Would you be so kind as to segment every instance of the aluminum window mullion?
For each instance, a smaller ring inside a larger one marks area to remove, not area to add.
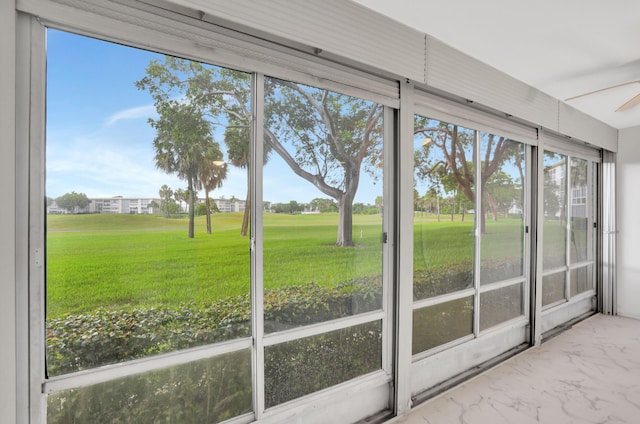
[[[587,163],[588,169],[588,177],[587,182],[588,186],[587,201],[588,224],[587,233],[587,258],[592,262],[596,259],[595,249],[596,249],[598,225],[597,220],[597,204],[596,200],[597,188],[597,181],[596,177],[597,173],[594,167],[600,166],[596,163],[590,161]],[[596,282],[595,276],[596,266],[592,271],[592,282]]]
[[[472,296],[476,293],[476,287],[470,287],[470,288],[463,290],[458,291],[451,293],[437,296],[413,302],[413,309],[415,310],[448,302]]]
[[[414,85],[409,81],[402,81],[400,85],[400,109],[398,113],[397,132],[395,143],[397,155],[393,160],[397,166],[396,173],[397,180],[394,185],[396,190],[394,206],[397,212],[395,223],[397,231],[393,240],[396,244],[394,251],[395,273],[394,290],[395,295],[394,328],[395,338],[394,342],[395,350],[394,383],[393,410],[396,415],[403,415],[411,409],[412,403],[411,383],[412,375],[413,287],[413,182],[414,162],[413,141],[414,119]]]
[[[544,270],[541,275],[546,276],[551,275],[562,272],[566,272],[569,268],[569,266],[568,265],[564,265],[566,266],[557,267],[550,269]]]
[[[603,162],[599,174],[601,177],[601,187],[599,191],[600,206],[600,214],[601,220],[599,234],[601,242],[599,243],[601,255],[599,259],[602,269],[599,275],[603,278],[599,285],[599,292],[602,299],[602,312],[606,314],[617,314],[616,266],[617,262],[616,257],[616,209],[615,205],[616,195],[616,154],[608,151],[603,151]]]
[[[488,292],[515,285],[525,282],[525,277],[517,277],[498,282],[480,286],[479,290],[478,292],[482,294]]]
[[[29,70],[24,80],[16,89],[16,101],[26,98],[28,102],[20,112],[26,113],[27,137],[29,144],[29,225],[28,268],[29,272],[28,299],[29,342],[28,349],[30,421],[35,423],[46,421],[46,398],[43,384],[46,380],[46,369],[45,360],[46,356],[45,301],[45,273],[46,217],[42,202],[45,196],[45,142],[46,46],[46,29],[34,18],[18,19],[17,29],[23,37],[18,38],[16,57],[17,64],[25,65],[22,69]],[[16,125],[16,131],[23,130]],[[26,92],[18,94],[20,89]]]
[[[262,206],[263,202],[262,185],[263,168],[264,110],[264,75],[255,72],[252,76],[251,111],[252,117],[250,142],[251,148],[250,176],[249,176],[251,207],[251,288],[253,353],[253,402],[255,418],[259,420],[264,413],[265,407],[264,362],[264,316],[263,241],[263,217]]]
[[[468,334],[459,338],[437,346],[432,347],[432,348],[416,354],[412,358],[412,362],[418,362],[424,359],[437,354],[448,350],[455,347],[472,341],[477,338],[472,334]],[[459,370],[464,372],[464,369]]]
[[[587,260],[589,261],[584,261],[570,265],[568,268],[568,270],[572,270],[582,268],[591,265],[595,264],[595,261],[593,260]]]
[[[546,146],[546,134],[541,132],[540,143],[536,151],[536,207],[535,215],[536,219],[536,236],[534,239],[536,251],[535,252],[535,277],[531,291],[534,298],[532,304],[531,318],[532,324],[531,339],[531,345],[540,345],[542,341],[542,293],[543,271],[543,256],[544,252],[543,248],[544,240],[544,153]]]
[[[474,134],[474,178],[475,183],[474,188],[475,202],[474,207],[476,212],[474,218],[475,231],[474,234],[474,269],[473,273],[474,289],[473,331],[474,337],[478,337],[480,330],[480,296],[479,292],[480,286],[481,264],[481,239],[482,227],[481,225],[484,213],[482,206],[482,187],[481,176],[482,172],[481,149],[481,141],[480,132],[475,129]]]
[[[22,235],[15,238],[15,293],[16,297],[15,304],[16,329],[15,336],[16,368],[17,422],[28,422],[31,376],[29,370],[30,333],[29,306],[29,294],[30,256],[29,247],[32,236],[29,227],[31,218],[29,208],[32,192],[29,187],[31,167],[29,165],[31,144],[29,138],[31,133],[30,126],[42,127],[40,122],[30,120],[30,108],[35,107],[42,108],[41,103],[31,101],[30,94],[41,96],[43,92],[33,93],[31,89],[32,76],[30,58],[42,62],[44,41],[31,46],[31,37],[43,40],[42,28],[33,29],[32,26],[42,27],[34,18],[23,14],[18,14],[15,21],[16,29],[16,69],[23,70],[15,76],[15,97],[5,92],[6,99],[10,103],[15,100],[15,169],[16,174],[15,197],[15,233]],[[13,345],[8,335],[3,341],[7,347]],[[11,414],[5,414],[5,419],[10,420]],[[42,81],[43,77],[40,73],[36,78]],[[5,191],[5,197],[10,199],[10,194]],[[11,162],[13,158],[9,157],[4,158]],[[40,64],[40,71],[44,69],[44,65]],[[5,117],[9,118],[10,114],[5,112]],[[37,237],[42,237],[37,230]],[[7,278],[9,272],[4,272]],[[37,160],[41,157],[36,155]]]
[[[395,179],[394,167],[395,161],[394,140],[395,132],[394,109],[385,106],[383,124],[384,128],[383,147],[383,198],[382,219],[383,243],[382,247],[383,259],[382,305],[384,313],[382,331],[382,361],[383,369],[391,375],[393,364],[393,352],[394,298],[392,289],[394,280],[393,264],[394,266],[393,254],[395,246],[395,229],[393,225],[395,221],[395,209],[390,206],[394,203],[392,199]]]
[[[531,280],[532,246],[532,235],[534,227],[532,218],[536,214],[532,207],[535,203],[532,198],[533,194],[532,161],[532,156],[533,148],[527,145],[525,148],[525,180],[521,184],[525,184],[523,192],[524,197],[523,202],[523,207],[525,231],[523,242],[524,243],[523,250],[524,255],[523,262],[523,275],[524,279],[523,294],[523,313],[527,320],[531,323],[531,307],[530,303],[531,293]]]
[[[566,156],[565,190],[565,197],[564,202],[566,222],[565,227],[565,261],[567,270],[565,274],[565,300],[570,302],[571,295],[570,291],[571,285],[571,273],[569,269],[571,262],[571,219],[572,219],[571,190],[572,162],[573,156]]]
[[[357,315],[320,323],[269,334],[263,336],[263,346],[266,347],[291,341],[328,333],[334,331],[372,322],[383,320],[385,313],[382,311],[375,311],[375,312],[359,314]]]
[[[249,348],[252,344],[251,338],[218,343],[210,346],[200,347],[132,360],[128,362],[103,366],[60,376],[47,380],[43,386],[43,393],[51,393],[106,382],[136,374],[140,374],[169,367],[209,358]]]

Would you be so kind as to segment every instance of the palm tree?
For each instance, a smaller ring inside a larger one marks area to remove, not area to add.
[[[204,153],[198,175],[198,179],[196,185],[196,189],[205,191],[205,204],[206,218],[207,234],[211,234],[211,209],[210,205],[209,192],[222,186],[222,182],[226,178],[227,172],[227,165],[222,161],[223,157],[218,143],[212,143]]]
[[[182,210],[182,201],[184,200],[185,196],[184,190],[183,190],[179,188],[174,191],[174,198],[177,203],[178,203],[178,212],[180,213]]]
[[[170,217],[169,216],[169,203],[173,195],[173,191],[168,185],[164,184],[159,190],[159,194],[161,201],[160,209],[164,212],[166,218]]]
[[[198,174],[205,152],[214,143],[211,134],[211,124],[205,118],[201,110],[189,104],[182,103],[178,100],[168,100],[161,103],[156,103],[156,108],[160,117],[156,120],[150,119],[150,123],[156,130],[156,136],[153,141],[156,167],[170,174],[174,174],[187,182],[187,191],[189,220],[188,237],[193,239],[194,235],[195,199],[194,190],[198,180]]]

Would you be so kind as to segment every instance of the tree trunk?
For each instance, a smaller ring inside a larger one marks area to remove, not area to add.
[[[486,235],[486,211],[485,202],[481,200],[480,221],[480,233],[484,235],[485,233]]]
[[[346,193],[339,198],[339,212],[338,235],[336,245],[340,247],[350,246],[354,246],[352,232],[352,218],[353,196]]]
[[[212,233],[211,224],[211,213],[210,208],[209,191],[205,189],[205,206],[206,220],[207,234],[211,234]]]
[[[454,218],[456,206],[456,200],[454,196],[452,200],[451,215],[451,222],[454,222]]]
[[[249,173],[249,168],[247,165],[247,191],[245,203],[245,206],[240,236],[246,236],[248,232],[249,227],[250,211],[250,181],[251,181]]]
[[[189,219],[188,238],[194,238],[194,226],[195,212],[194,203],[193,182],[190,178],[188,182],[189,200],[189,209],[188,213]]]
[[[245,202],[245,207],[241,232],[241,236],[246,236],[249,231],[250,225],[249,218],[250,220],[250,213],[251,203],[249,194],[248,193]]]

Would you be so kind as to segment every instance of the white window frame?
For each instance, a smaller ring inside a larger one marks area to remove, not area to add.
[[[567,170],[564,185],[567,205],[566,244],[565,252],[567,265],[543,271],[541,259],[537,273],[539,277],[536,282],[539,289],[537,295],[541,300],[536,306],[540,322],[536,337],[540,342],[545,334],[573,320],[594,312],[598,309],[597,294],[598,281],[597,277],[599,273],[598,268],[597,245],[602,242],[598,239],[598,231],[593,227],[594,223],[598,223],[598,204],[599,200],[596,173],[592,164],[602,167],[602,150],[588,145],[570,141],[564,137],[548,132],[542,132],[539,148],[539,199],[543,200],[544,173],[544,151],[554,152],[567,156]],[[588,250],[590,258],[579,263],[570,263],[570,231],[571,213],[570,202],[571,162],[572,158],[587,160],[588,173],[587,177],[589,186],[588,200],[589,204],[588,211]],[[548,305],[542,306],[542,277],[562,272],[565,274],[565,294],[564,298]],[[591,266],[593,288],[571,297],[571,270],[583,268]],[[538,225],[541,230],[544,222],[543,201],[538,204]],[[543,231],[539,231],[538,252],[539,258],[543,258]]]
[[[156,14],[122,4],[96,1],[59,3],[45,0],[34,0],[27,2],[19,1],[18,8],[28,17],[31,36],[23,41],[30,51],[30,97],[31,150],[30,223],[31,266],[30,321],[30,416],[32,422],[44,422],[46,418],[46,394],[109,381],[117,378],[247,349],[253,348],[254,412],[234,418],[231,422],[248,422],[258,418],[261,422],[275,422],[292,414],[303,420],[322,421],[332,414],[341,419],[361,419],[374,412],[390,408],[390,383],[393,379],[392,328],[393,297],[389,288],[393,278],[392,261],[389,256],[391,242],[383,245],[384,286],[382,310],[265,336],[260,325],[263,309],[261,291],[261,245],[261,234],[253,234],[252,265],[254,336],[155,356],[49,378],[45,378],[44,279],[45,216],[41,206],[44,190],[44,98],[46,79],[46,28],[51,28],[241,70],[252,72],[254,89],[253,140],[262,140],[261,118],[262,100],[260,88],[263,74],[331,90],[383,104],[385,108],[385,171],[384,195],[390,198],[393,192],[394,149],[393,110],[399,106],[399,91],[397,83],[332,63],[327,63],[281,47],[230,36],[227,31],[211,32],[211,24],[199,23],[156,8]],[[382,369],[324,390],[307,395],[264,411],[264,347],[270,345],[382,319],[383,338]],[[262,157],[260,143],[254,141],[253,205],[261,204],[261,175]],[[393,211],[385,214],[382,231],[392,240],[396,237],[391,226]],[[253,228],[261,228],[261,214],[253,213]]]
[[[480,132],[489,133],[505,137],[524,144],[526,149],[525,216],[524,226],[526,230],[523,239],[524,248],[523,276],[493,283],[480,285],[480,252],[479,215],[475,214],[474,282],[473,287],[460,291],[414,302],[410,305],[412,310],[418,309],[466,297],[473,296],[474,309],[473,314],[473,332],[468,335],[412,356],[411,391],[414,399],[420,399],[420,394],[441,383],[513,348],[530,342],[530,309],[531,227],[530,197],[532,193],[532,147],[538,145],[538,129],[513,120],[457,103],[420,89],[416,89],[414,114],[454,124],[476,131],[474,163],[480,163]],[[480,295],[500,288],[522,284],[523,314],[519,316],[481,331],[479,327]],[[475,209],[480,210],[481,192],[477,184],[474,188],[475,194]],[[476,166],[476,181],[481,170]],[[472,355],[474,351],[483,353],[479,355]],[[413,284],[412,280],[404,284]]]

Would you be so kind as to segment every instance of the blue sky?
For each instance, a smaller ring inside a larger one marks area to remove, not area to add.
[[[157,197],[160,186],[166,184],[173,188],[185,188],[187,183],[154,167],[152,143],[155,133],[146,120],[157,116],[150,95],[134,87],[134,82],[142,78],[150,59],[160,59],[162,55],[49,29],[47,44],[47,73],[46,186],[47,196],[54,198],[71,191],[81,192],[90,197]],[[307,202],[317,197],[328,198],[309,183],[296,176],[278,156],[274,154],[264,169],[264,200],[275,202]],[[222,187],[212,192],[213,197],[246,197],[246,171],[230,166],[228,176]],[[375,197],[381,194],[381,184],[374,185],[364,172],[355,202],[374,203]],[[221,137],[214,135],[220,143]],[[223,151],[227,150],[221,142]]]

